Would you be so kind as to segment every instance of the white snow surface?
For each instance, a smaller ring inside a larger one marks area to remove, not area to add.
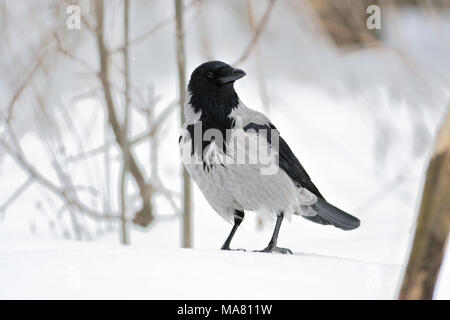
[[[322,255],[303,253],[297,253],[292,256],[237,252],[226,252],[215,250],[119,248],[103,247],[88,245],[74,245],[69,243],[70,249],[54,248],[27,250],[1,251],[0,256],[0,299],[24,298],[29,299],[96,299],[100,298],[117,299],[313,299],[317,298],[330,299],[393,299],[398,277],[401,270],[400,266],[367,262]]]
[[[401,265],[374,262],[306,252],[296,252],[292,255],[285,255],[235,251],[222,251],[215,249],[177,249],[136,246],[126,247],[117,245],[79,242],[31,236],[0,241],[0,299],[393,299],[397,296],[403,270]],[[435,298],[449,299],[449,272],[443,272]],[[4,232],[1,240],[6,240]]]

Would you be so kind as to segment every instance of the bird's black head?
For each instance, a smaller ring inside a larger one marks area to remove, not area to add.
[[[221,115],[223,113],[226,117],[238,104],[238,97],[233,86],[235,81],[246,75],[244,71],[233,67],[221,61],[209,61],[198,66],[194,71],[191,76],[188,87],[189,93],[191,94],[190,103],[196,112],[201,111],[205,113]]]

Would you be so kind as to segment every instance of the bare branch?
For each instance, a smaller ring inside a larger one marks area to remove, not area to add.
[[[178,99],[169,104],[159,115],[156,119],[151,125],[151,129],[138,134],[130,139],[129,143],[130,147],[140,143],[146,139],[155,136],[161,127],[163,123],[167,120],[171,113],[175,111],[176,107],[180,104]],[[107,151],[114,145],[116,141],[115,139],[111,139],[104,144],[100,146],[94,148],[90,150],[67,157],[67,162],[74,162],[83,160],[87,158],[94,157],[103,153]]]
[[[106,142],[105,144],[87,151],[85,152],[79,153],[75,155],[67,157],[67,161],[70,162],[74,162],[84,160],[84,159],[96,156],[105,152],[115,143],[115,140],[111,139],[111,140]]]
[[[255,56],[257,71],[258,86],[262,104],[264,109],[266,113],[269,113],[269,97],[267,89],[266,82],[263,70],[263,65],[261,59],[259,40],[257,39],[255,43]],[[252,0],[247,0],[248,17],[251,29],[253,33],[255,32],[256,24],[252,2]]]
[[[123,138],[122,134],[123,130],[119,123],[116,112],[109,82],[109,72],[108,57],[109,55],[104,42],[104,30],[103,26],[104,18],[103,0],[98,0],[94,3],[96,4],[97,26],[97,42],[101,67],[100,70],[99,77],[103,87],[104,97],[108,113],[108,120],[111,126],[115,136],[124,156],[128,158],[130,171],[140,191],[143,204],[142,209],[137,213],[136,217],[133,221],[140,225],[147,226],[153,219],[151,200],[150,198],[153,191],[151,185],[147,184],[144,176],[140,169],[136,160],[131,152],[129,145]]]
[[[58,51],[65,56],[76,62],[84,67],[90,72],[96,74],[99,72],[86,61],[82,59],[77,57],[69,51],[65,49],[62,45],[61,41],[57,33],[54,33],[54,37],[56,41]]]
[[[8,104],[6,121],[9,122],[11,121],[13,115],[14,107],[17,101],[21,95],[24,90],[28,85],[31,81],[36,73],[38,71],[43,59],[45,53],[41,53],[38,57],[36,61],[31,70],[26,77],[22,82],[16,91],[12,98]]]
[[[63,200],[67,205],[72,206],[78,209],[82,212],[93,218],[100,219],[107,218],[117,219],[121,217],[114,214],[105,214],[96,211],[88,207],[82,203],[70,197],[68,193],[57,186],[52,182],[45,177],[28,162],[23,153],[20,147],[19,143],[14,134],[12,130],[9,130],[10,136],[16,148],[15,152],[4,140],[0,140],[0,143],[5,151],[17,162],[24,171],[28,173],[29,177],[44,187]]]
[[[23,192],[33,183],[33,179],[29,177],[22,185],[18,187],[10,197],[5,201],[3,205],[0,206],[0,213],[4,213],[7,209]]]
[[[180,121],[182,125],[185,121],[184,109],[186,97],[186,62],[184,42],[184,34],[183,11],[182,0],[175,0],[176,22],[176,47],[177,57],[178,75],[179,85],[180,107]],[[182,179],[183,177],[183,203],[182,236],[182,246],[186,248],[192,247],[192,227],[191,204],[191,183],[190,178],[185,168],[183,168]]]
[[[122,244],[127,245],[129,242],[127,230],[126,209],[126,179],[129,168],[129,151],[128,130],[130,118],[130,97],[129,93],[130,89],[130,78],[129,71],[130,73],[128,52],[129,32],[129,16],[130,4],[129,0],[124,0],[124,41],[123,57],[125,92],[125,111],[123,129],[121,133],[122,135],[122,139],[128,152],[124,153],[120,179],[120,199],[122,222]]]
[[[169,104],[151,125],[151,129],[131,139],[130,144],[130,145],[134,145],[137,144],[150,137],[154,137],[162,126],[162,125],[169,116],[175,109],[179,104],[179,100],[178,99]]]
[[[237,66],[246,60],[257,43],[260,36],[266,25],[268,21],[276,0],[270,0],[264,13],[249,43],[244,51],[240,57],[233,65]]]

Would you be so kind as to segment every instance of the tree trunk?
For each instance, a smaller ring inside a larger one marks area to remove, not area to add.
[[[450,228],[450,111],[447,115],[446,120],[438,134],[436,146],[431,159],[427,172],[426,178],[414,241],[406,272],[403,281],[399,299],[432,299],[439,272],[444,256],[446,244]]]
[[[175,0],[176,22],[176,39],[177,59],[178,69],[179,85],[180,107],[180,116],[181,123],[182,125],[185,121],[184,109],[186,101],[186,64],[185,57],[184,38],[183,15],[183,9],[182,0]],[[192,248],[192,227],[191,204],[191,184],[189,176],[185,168],[184,167],[182,176],[183,182],[183,189],[182,196],[183,206],[181,228],[181,245],[185,248]]]
[[[151,185],[147,184],[144,174],[139,167],[137,160],[131,152],[129,142],[124,140],[123,128],[120,124],[117,116],[111,89],[109,74],[109,65],[108,61],[109,53],[104,42],[104,11],[103,0],[95,1],[97,21],[97,44],[99,53],[100,65],[100,71],[99,75],[102,85],[103,92],[106,105],[108,120],[110,124],[117,142],[122,152],[123,157],[128,160],[128,168],[138,187],[142,201],[142,208],[137,212],[133,222],[141,226],[147,226],[154,220],[151,198],[154,191]]]

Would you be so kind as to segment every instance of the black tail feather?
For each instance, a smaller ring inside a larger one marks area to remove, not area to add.
[[[317,202],[311,206],[319,213],[315,216],[309,217],[303,217],[314,222],[322,224],[331,224],[341,229],[346,230],[352,230],[358,228],[360,225],[360,220],[353,216],[330,204],[323,199],[319,198]]]

